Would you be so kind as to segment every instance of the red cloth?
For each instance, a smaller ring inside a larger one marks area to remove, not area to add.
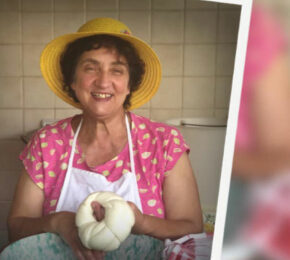
[[[212,234],[200,233],[202,234],[193,234],[187,235],[179,239],[172,241],[168,239],[165,242],[165,248],[163,251],[163,259],[172,260],[209,260],[211,254]]]
[[[272,257],[276,260],[290,260],[290,206],[290,174],[286,173],[284,175],[276,177],[277,178],[269,181],[269,182],[259,185],[259,191],[254,194],[255,202],[252,206],[252,210],[244,230],[244,236],[245,240],[254,245],[258,249],[266,255]]]

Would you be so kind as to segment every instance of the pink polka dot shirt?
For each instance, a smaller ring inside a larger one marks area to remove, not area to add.
[[[164,204],[162,198],[162,188],[167,172],[171,170],[184,152],[189,152],[189,149],[179,131],[175,128],[162,123],[154,122],[146,118],[130,113],[131,121],[131,133],[133,145],[136,178],[143,210],[144,214],[156,216],[161,218],[165,218]],[[55,211],[65,177],[69,159],[71,152],[74,134],[71,124],[72,117],[57,122],[38,130],[20,155],[20,158],[23,162],[25,168],[33,181],[44,191],[45,199],[43,207],[43,214],[46,215]],[[93,172],[104,175],[108,181],[113,182],[117,180],[125,173],[131,170],[128,143],[123,149],[119,155],[103,164],[96,167],[89,167],[86,162],[84,154],[77,142],[74,156],[73,167]]]

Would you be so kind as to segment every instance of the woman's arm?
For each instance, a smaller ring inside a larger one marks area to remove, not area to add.
[[[32,181],[24,169],[20,176],[19,180],[17,184],[15,193],[8,220],[9,241],[12,242],[27,236],[45,232],[51,230],[50,223],[50,216],[42,219],[42,207],[44,199],[44,195],[42,190]]]
[[[203,230],[203,224],[200,204],[197,185],[193,173],[187,153],[185,152],[180,158],[172,170],[167,173],[168,175],[165,179],[163,187],[163,198],[165,205],[165,219],[161,219],[153,216],[142,214],[133,203],[129,203],[135,212],[135,217],[136,221],[134,226],[132,232],[138,234],[144,234],[152,236],[159,239],[164,239],[168,238],[172,239],[176,239],[190,233],[201,233]]]
[[[9,241],[13,242],[22,238],[33,235],[47,232],[59,234],[71,247],[78,259],[102,259],[103,253],[97,251],[89,250],[83,247],[77,233],[77,229],[75,223],[75,213],[71,212],[59,212],[43,216],[42,213],[44,198],[44,193],[31,179],[25,170],[23,170],[18,182],[12,205],[8,219],[8,225]]]
[[[252,87],[253,94],[251,98],[250,108],[251,114],[251,120],[253,123],[253,131],[252,135],[255,136],[255,141],[256,145],[255,150],[246,150],[236,149],[234,154],[233,171],[233,176],[248,180],[258,178],[268,177],[274,174],[278,174],[290,168],[290,163],[289,159],[290,153],[290,119],[289,115],[290,107],[290,86],[289,67],[285,53],[281,53],[272,63],[259,79],[258,78]]]

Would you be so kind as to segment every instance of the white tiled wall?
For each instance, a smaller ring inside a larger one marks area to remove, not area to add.
[[[119,19],[128,25],[136,36],[140,37],[151,45],[156,51],[160,58],[163,68],[163,76],[159,92],[154,96],[152,100],[140,108],[135,110],[136,113],[158,120],[165,120],[171,117],[209,116],[226,117],[228,108],[228,101],[230,93],[239,17],[239,8],[207,1],[186,0],[35,0],[0,0],[0,135],[0,247],[7,241],[5,220],[17,177],[21,168],[21,164],[17,158],[24,145],[20,140],[20,135],[31,131],[39,127],[41,119],[59,119],[70,116],[79,112],[55,96],[49,89],[41,76],[39,65],[40,54],[45,45],[53,38],[69,32],[75,32],[82,23],[96,17],[105,16]]]

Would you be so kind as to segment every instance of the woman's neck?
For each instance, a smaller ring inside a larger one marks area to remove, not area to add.
[[[126,135],[125,110],[115,115],[107,118],[96,118],[84,113],[82,116],[83,120],[79,135],[79,139],[86,143],[90,143],[98,140],[99,141],[110,139],[114,139]]]

